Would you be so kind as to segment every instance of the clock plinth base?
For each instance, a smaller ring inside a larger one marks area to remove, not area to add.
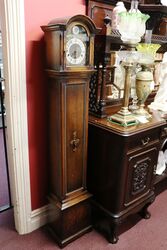
[[[53,195],[53,197],[49,197],[50,204],[49,215],[49,220],[48,229],[51,234],[57,243],[62,249],[64,247],[68,244],[78,238],[82,235],[90,231],[91,231],[92,227],[91,220],[91,208],[90,201],[91,195],[87,192],[84,193],[84,194],[73,199],[66,201],[59,202]]]

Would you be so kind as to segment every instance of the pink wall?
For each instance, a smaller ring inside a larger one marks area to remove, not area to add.
[[[41,0],[25,0],[25,18],[26,40],[26,62],[27,84],[28,112],[28,123],[29,145],[30,172],[31,190],[32,210],[36,209],[46,204],[47,202],[46,198],[48,190],[48,175],[47,152],[47,114],[46,110],[47,98],[47,80],[44,73],[44,64],[45,58],[43,37],[43,33],[40,27],[42,25],[46,25],[48,22],[57,17],[70,16],[77,14],[85,14],[85,0],[72,0],[68,1],[58,0],[49,0],[45,1]]]

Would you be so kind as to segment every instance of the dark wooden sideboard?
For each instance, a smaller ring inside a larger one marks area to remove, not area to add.
[[[146,219],[150,218],[150,214],[147,209],[149,205],[153,202],[155,197],[154,186],[160,179],[156,179],[155,173],[159,151],[164,141],[167,137],[167,126],[165,120],[160,117],[158,113],[154,113],[152,120],[148,123],[125,128],[115,124],[108,122],[106,118],[101,119],[91,116],[89,118],[89,132],[88,136],[89,140],[88,149],[88,162],[87,183],[88,189],[93,195],[93,221],[94,227],[105,235],[109,242],[114,243],[118,242],[118,226],[130,215],[136,213],[140,213],[142,217]]]
[[[115,124],[108,122],[107,117],[118,110],[122,104],[122,100],[120,96],[114,99],[107,97],[107,86],[111,85],[114,81],[114,67],[112,67],[112,52],[120,50],[122,43],[119,32],[112,31],[111,27],[112,19],[112,12],[117,1],[113,0],[87,0],[87,14],[101,31],[95,37],[94,64],[97,70],[91,79],[90,83],[89,106],[89,111],[90,115],[89,120],[88,147],[88,159],[87,182],[88,191],[93,194],[92,203],[93,212],[92,213],[94,227],[104,234],[111,243],[116,243],[118,240],[118,227],[130,214],[139,213],[146,219],[150,218],[150,214],[147,209],[150,204],[154,201],[156,192],[157,185],[167,178],[166,172],[159,176],[156,175],[156,170],[159,151],[167,148],[167,128],[166,121],[160,117],[159,112],[154,112],[151,120],[147,123],[125,128]],[[160,43],[161,47],[158,53],[164,53],[167,49],[167,37],[159,34],[159,25],[161,18],[167,15],[167,7],[157,4],[157,1],[145,1],[143,0],[139,2],[139,8],[143,13],[147,13],[151,16],[146,25],[146,29],[153,29],[152,43]],[[152,102],[157,90],[156,87],[147,100],[147,103]],[[123,1],[128,10],[132,1]]]

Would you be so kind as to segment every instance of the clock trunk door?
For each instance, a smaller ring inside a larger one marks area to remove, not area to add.
[[[65,147],[65,158],[67,159],[65,169],[66,174],[65,176],[66,180],[66,184],[67,194],[75,191],[80,190],[85,188],[85,176],[84,172],[86,167],[87,143],[87,119],[86,119],[88,112],[87,96],[88,90],[88,84],[82,81],[76,84],[76,83],[65,84],[63,88],[65,98],[64,99],[64,119],[65,135],[64,139]]]

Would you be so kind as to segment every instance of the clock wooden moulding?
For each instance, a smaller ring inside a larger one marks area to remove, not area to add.
[[[94,22],[88,17],[84,15],[77,15],[70,18],[58,18],[51,21],[47,26],[43,26],[41,27],[44,32],[45,32],[46,48],[46,53],[47,67],[48,69],[52,69],[57,71],[74,70],[79,70],[86,69],[90,70],[94,69],[94,36],[98,31],[95,26]],[[89,55],[88,61],[87,65],[76,65],[78,67],[71,66],[71,67],[67,65],[66,52],[67,34],[68,28],[69,30],[71,26],[75,26],[73,25],[78,25],[83,27],[86,31],[87,33],[89,38],[90,38],[88,51]]]
[[[47,67],[46,71],[48,76],[49,92],[49,106],[48,110],[49,116],[49,142],[50,174],[50,186],[49,199],[50,203],[48,228],[53,235],[60,247],[63,247],[72,241],[88,231],[92,228],[90,199],[91,195],[87,190],[86,183],[87,159],[87,145],[88,123],[88,106],[89,84],[90,78],[94,70],[94,36],[97,30],[93,22],[89,17],[82,15],[77,15],[72,17],[61,19],[56,19],[52,21],[47,25],[41,27],[45,34]],[[75,25],[80,28],[81,32],[76,27],[74,32],[70,35],[70,40],[72,37],[75,46],[71,45],[70,50],[67,44],[69,31]],[[79,38],[86,48],[81,47],[82,51],[77,47]],[[83,57],[83,60],[77,60],[78,57]],[[87,36],[82,39],[83,32]],[[71,60],[67,53],[71,53]]]

